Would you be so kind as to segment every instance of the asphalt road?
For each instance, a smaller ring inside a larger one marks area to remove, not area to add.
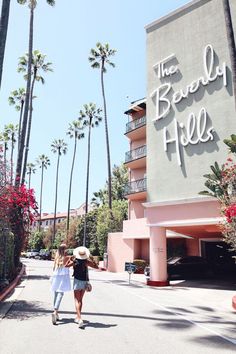
[[[180,354],[236,353],[236,313],[231,306],[232,297],[236,292],[236,283],[210,283],[206,281],[200,282],[172,282],[172,286],[160,288],[152,288],[145,285],[144,275],[132,275],[130,284],[127,273],[113,273],[90,270],[90,277],[93,287],[93,291],[84,295],[83,319],[86,323],[85,329],[79,329],[74,322],[75,313],[72,293],[65,293],[61,306],[61,321],[54,327],[51,322],[52,302],[49,277],[52,271],[52,261],[29,260],[24,259],[27,269],[27,275],[11,296],[0,304],[0,354],[39,354],[43,353],[58,354],[62,353],[110,354],[116,353],[125,354]]]

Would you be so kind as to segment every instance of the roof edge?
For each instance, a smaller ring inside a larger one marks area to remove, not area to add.
[[[172,21],[172,17],[177,16],[181,16],[188,12],[194,8],[197,8],[208,2],[213,1],[211,0],[193,0],[191,1],[177,9],[172,11],[168,14],[152,22],[144,27],[147,33],[153,30],[153,27],[160,27],[166,23]]]

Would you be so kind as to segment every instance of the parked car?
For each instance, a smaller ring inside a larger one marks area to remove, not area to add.
[[[187,256],[185,257],[175,257],[169,258],[167,262],[167,266],[168,278],[171,279],[176,279],[180,278],[185,279],[198,278],[202,278],[211,277],[213,274],[213,267],[211,263],[206,259],[202,257],[198,256]]]
[[[213,276],[213,265],[206,259],[202,257],[198,256],[187,256],[185,257],[172,257],[167,260],[167,267],[168,279],[185,279],[200,278],[204,278]],[[148,277],[150,276],[150,266],[146,266],[144,270],[144,274]]]
[[[51,254],[50,250],[45,249],[41,249],[39,252],[39,259],[47,260],[51,260]]]
[[[28,258],[34,258],[38,256],[39,256],[39,251],[35,249],[30,249],[32,250],[27,251],[26,256]]]

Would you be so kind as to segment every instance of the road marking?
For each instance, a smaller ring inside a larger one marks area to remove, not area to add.
[[[194,325],[215,335],[220,337],[225,340],[235,345],[236,345],[236,340],[234,339],[232,339],[222,335],[219,333],[209,328],[197,323],[183,315],[173,311],[164,306],[157,303],[143,296],[137,294],[125,288],[118,284],[115,284],[111,281],[113,280],[106,280],[114,286],[118,286],[119,287],[123,290],[143,300],[172,314],[173,314],[178,317],[183,319],[188,322],[189,322]]]

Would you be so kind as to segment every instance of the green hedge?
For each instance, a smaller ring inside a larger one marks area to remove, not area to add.
[[[15,269],[14,262],[14,235],[10,232],[3,233],[2,229],[0,229],[0,283],[4,280],[6,280],[10,281],[15,277],[17,270]],[[5,271],[4,268],[4,262],[6,262],[5,267]]]

